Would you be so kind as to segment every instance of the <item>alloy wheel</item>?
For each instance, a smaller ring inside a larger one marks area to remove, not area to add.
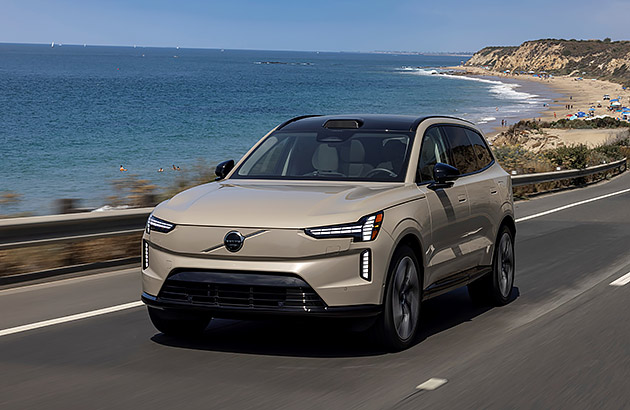
[[[418,322],[420,298],[420,289],[417,271],[415,264],[409,256],[405,256],[398,263],[393,280],[394,280],[392,291],[392,308],[393,320],[396,331],[401,340],[408,340],[414,333]]]

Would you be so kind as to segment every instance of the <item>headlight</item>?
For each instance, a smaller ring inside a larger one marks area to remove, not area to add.
[[[305,229],[305,233],[310,236],[318,239],[331,238],[343,238],[350,237],[357,241],[371,241],[376,239],[382,223],[383,217],[383,213],[382,211],[375,214],[369,215],[362,218],[355,223],[329,226]]]
[[[165,221],[155,217],[151,214],[147,221],[146,228],[146,233],[150,233],[153,230],[163,233],[167,233],[171,231],[175,228],[175,224]]]

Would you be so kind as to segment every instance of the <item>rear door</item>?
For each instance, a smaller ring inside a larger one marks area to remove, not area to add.
[[[497,175],[494,159],[487,144],[481,135],[474,130],[466,129],[467,134],[474,148],[479,170],[470,180],[468,189],[471,209],[471,220],[473,224],[481,228],[472,244],[480,265],[487,265],[491,263],[493,247],[496,238],[498,226],[502,214],[501,209],[503,202],[502,191],[505,191],[505,183],[501,177]],[[504,184],[501,188],[498,184]]]

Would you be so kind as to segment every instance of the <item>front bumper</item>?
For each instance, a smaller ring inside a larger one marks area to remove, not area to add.
[[[149,306],[163,309],[202,312],[214,317],[237,318],[264,316],[351,317],[367,317],[377,315],[380,311],[380,305],[370,305],[329,307],[305,281],[295,276],[278,274],[261,274],[249,272],[224,272],[201,270],[178,270],[169,275],[157,297],[143,292],[142,301]]]
[[[322,300],[327,312],[334,308],[371,305],[380,305],[385,274],[393,245],[391,237],[383,232],[376,241],[368,243],[355,243],[348,239],[314,239],[295,232],[271,232],[248,238],[245,248],[236,254],[220,249],[210,252],[184,251],[198,245],[183,243],[189,237],[181,233],[176,237],[177,229],[169,234],[152,233],[143,237],[143,253],[147,253],[149,261],[142,271],[143,292],[159,299],[160,293],[170,277],[179,272],[218,272],[243,273],[245,282],[252,279],[252,275],[278,275],[300,279]],[[371,278],[367,281],[360,276],[361,254],[365,249],[371,250]],[[170,303],[187,304],[186,299]],[[203,235],[194,236],[203,240]]]

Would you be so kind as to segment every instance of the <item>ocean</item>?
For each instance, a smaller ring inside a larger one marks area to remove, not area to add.
[[[479,124],[487,132],[503,120],[534,117],[553,96],[541,84],[521,85],[511,80],[440,75],[440,67],[459,65],[463,57],[383,54],[90,46],[77,45],[30,45],[0,44],[0,199],[7,193],[19,193],[19,202],[0,204],[0,214],[16,213],[49,214],[55,211],[55,199],[76,197],[84,207],[99,207],[107,204],[112,191],[112,181],[133,174],[160,187],[170,186],[178,175],[171,165],[187,170],[200,163],[211,165],[226,159],[237,159],[272,127],[292,117],[305,114],[384,113],[421,115],[440,114],[459,116]],[[123,174],[118,170],[122,164],[128,171]]]

